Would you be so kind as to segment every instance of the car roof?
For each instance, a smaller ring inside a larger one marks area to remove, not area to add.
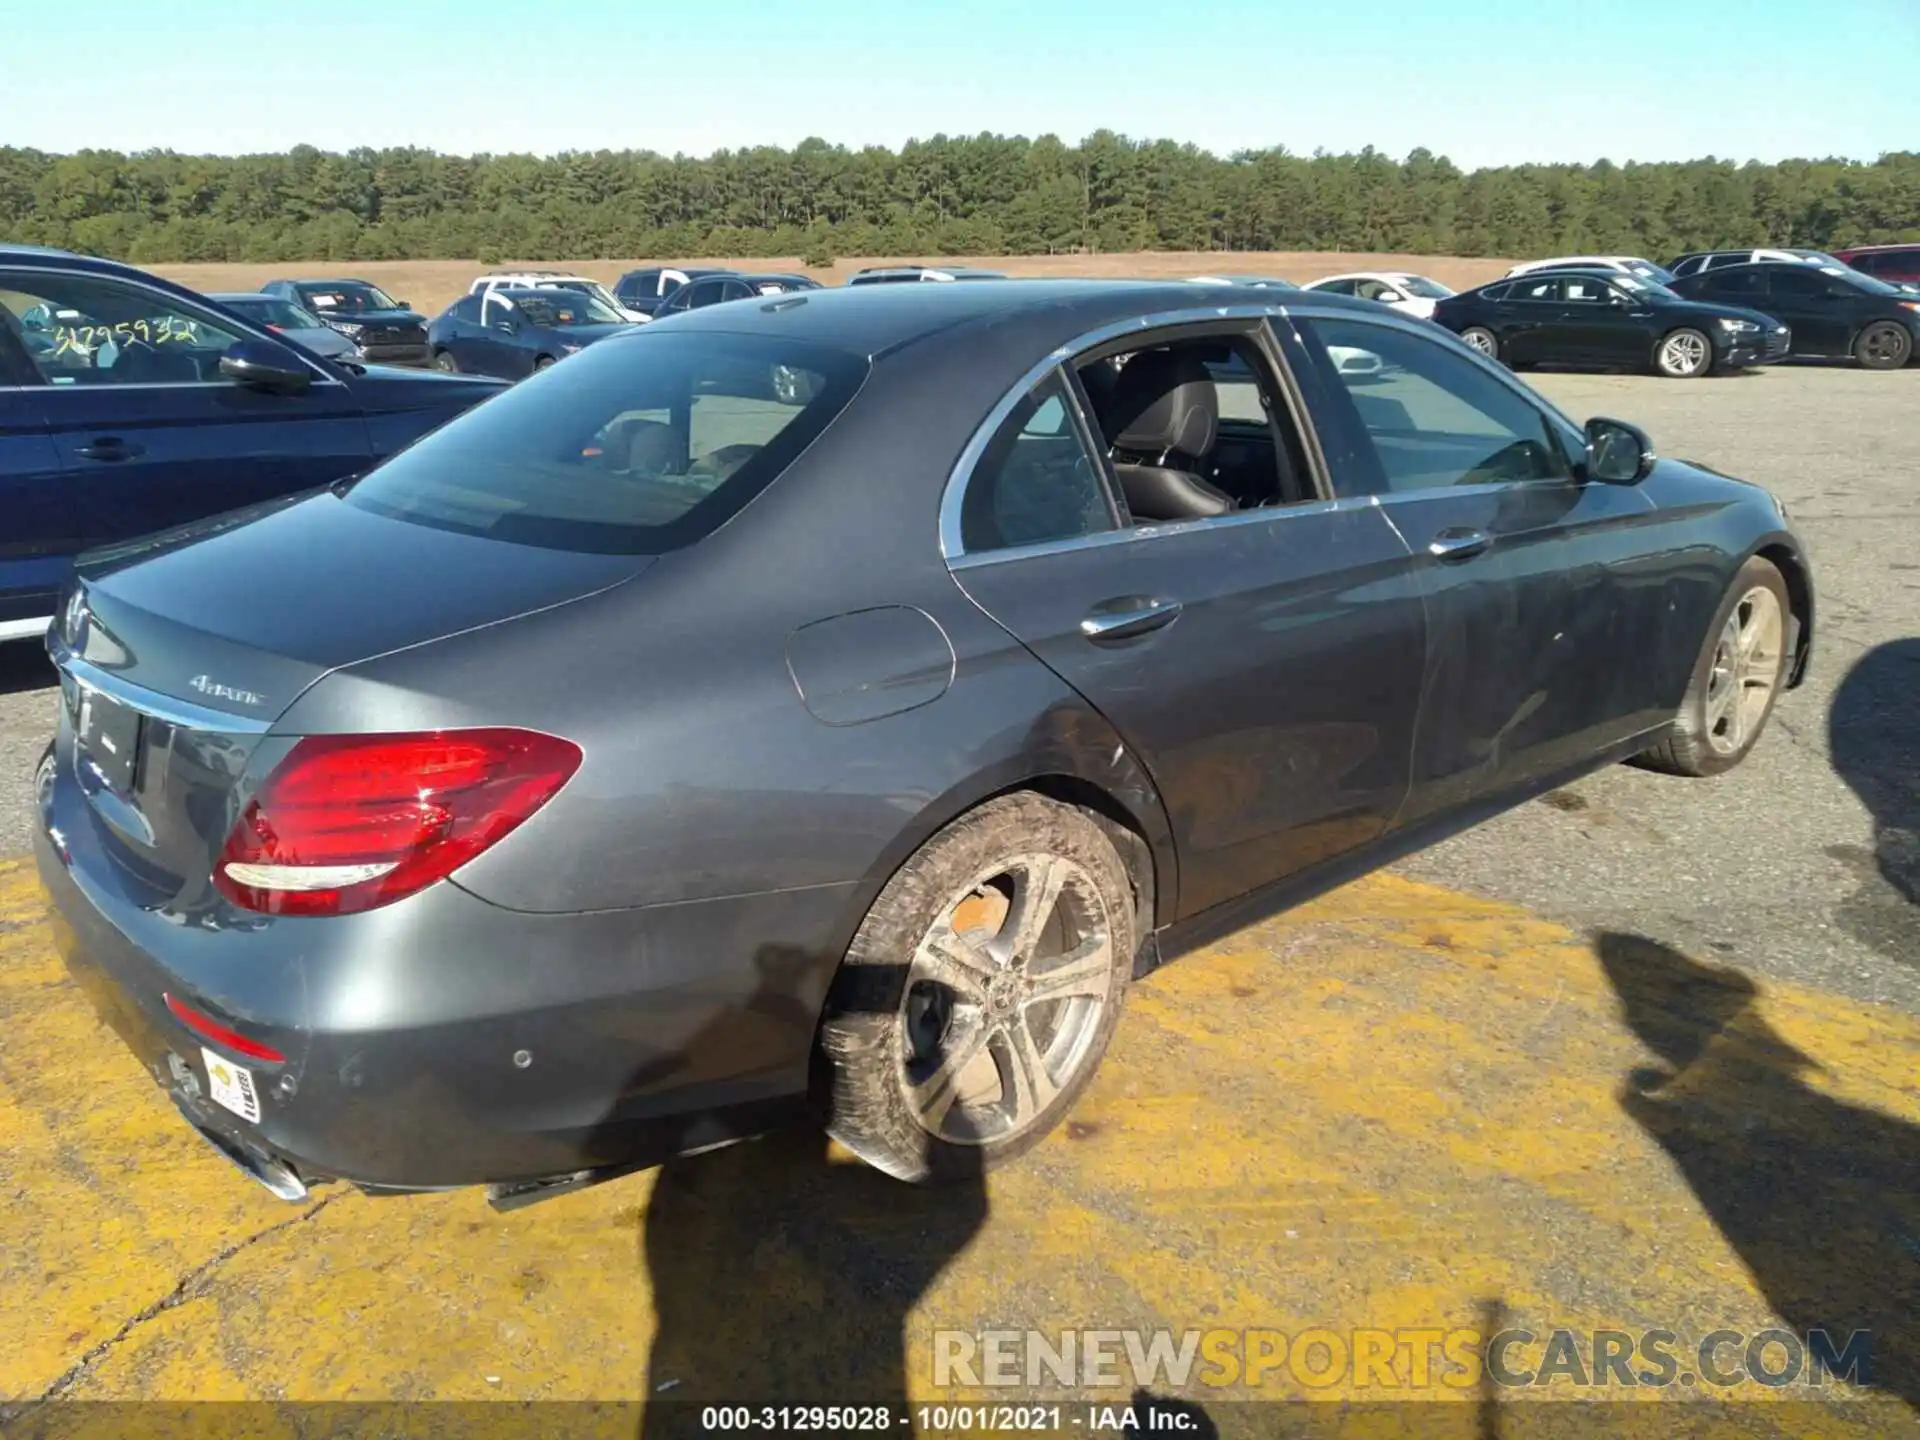
[[[834,286],[683,312],[634,332],[674,333],[682,329],[779,334],[876,357],[938,335],[991,325],[991,336],[983,345],[1017,355],[1022,369],[1051,348],[1106,325],[1165,312],[1217,309],[1234,303],[1264,310],[1301,302],[1302,294],[1225,285],[1200,293],[1186,280],[1004,279],[960,285]],[[1314,294],[1311,304],[1377,318],[1380,306],[1351,297]]]
[[[355,277],[327,277],[323,278],[301,277],[287,280],[283,282],[299,286],[323,286],[358,285],[373,288],[383,288],[370,281]]]
[[[1855,254],[1895,251],[1920,250],[1920,242],[1910,241],[1906,242],[1889,242],[1845,247],[1844,253]],[[1839,252],[1825,252],[1838,254]]]

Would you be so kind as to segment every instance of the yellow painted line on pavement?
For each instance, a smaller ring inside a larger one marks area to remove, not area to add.
[[[1207,1405],[1255,1397],[1486,1402],[1488,1377],[1416,1382],[1406,1357],[1314,1384],[1314,1365],[1237,1363],[1313,1328],[1350,1340],[1360,1331],[1675,1330],[1686,1344],[1714,1330],[1871,1330],[1876,1380],[1920,1403],[1920,1019],[1742,975],[1631,935],[1580,936],[1513,907],[1383,875],[1369,878],[1179,962],[1137,985],[1103,1071],[1061,1133],[984,1184],[920,1192],[887,1180],[802,1134],[773,1137],[500,1216],[475,1192],[385,1200],[334,1187],[304,1210],[270,1200],[205,1147],[63,976],[29,866],[0,865],[0,1261],[11,1302],[0,1310],[0,1397],[83,1399],[742,1399],[1022,1398],[935,1370],[943,1332],[1105,1330],[1234,1332],[1235,1374],[1200,1365],[1178,1392]],[[1885,1434],[1879,1419],[1777,1406],[1778,1433]],[[1858,1390],[1744,1385],[1741,1401],[1859,1399]],[[1600,1396],[1559,1384],[1499,1394],[1500,1403]],[[1609,1393],[1608,1398],[1682,1399],[1678,1385]],[[1124,1403],[1129,1391],[1049,1391]],[[1643,1434],[1672,1433],[1654,1405]],[[1512,1355],[1537,1368],[1540,1344]]]

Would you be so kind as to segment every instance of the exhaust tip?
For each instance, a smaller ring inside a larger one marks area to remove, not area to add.
[[[181,1105],[181,1113],[191,1127],[228,1160],[278,1199],[291,1203],[303,1202],[310,1197],[309,1187],[287,1162],[258,1151],[205,1125]]]

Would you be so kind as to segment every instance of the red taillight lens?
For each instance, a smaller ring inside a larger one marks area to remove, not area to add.
[[[308,737],[301,740],[273,772],[237,822],[216,865],[215,884],[224,896],[246,908],[267,913],[310,916],[355,913],[393,902],[439,880],[504,837],[542,807],[570,779],[583,758],[577,745],[545,734],[513,729],[471,729],[418,734]]]
[[[266,328],[276,333],[282,333],[282,327],[276,324],[268,323]]]
[[[192,1030],[238,1054],[271,1063],[284,1063],[284,1055],[272,1047],[251,1039],[223,1025],[169,993],[164,993],[163,1000],[170,1012]]]

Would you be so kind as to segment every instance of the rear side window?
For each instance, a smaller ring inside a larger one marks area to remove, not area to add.
[[[962,545],[969,554],[1078,537],[1119,528],[1098,464],[1074,418],[1064,383],[1057,370],[1020,401],[992,438],[969,479],[961,515]]]
[[[474,408],[371,471],[346,493],[347,502],[375,513],[423,525],[538,547],[615,554],[654,554],[684,547],[710,533],[780,474],[845,407],[867,374],[866,358],[835,349],[764,336],[643,331],[597,344]]]

